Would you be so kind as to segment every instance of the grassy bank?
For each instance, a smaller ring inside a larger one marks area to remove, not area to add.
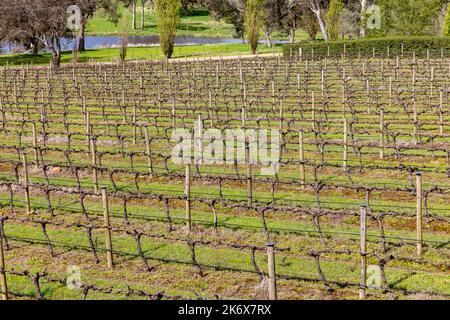
[[[176,46],[173,58],[181,58],[187,56],[218,55],[222,54],[227,55],[233,55],[238,53],[247,54],[251,52],[248,44],[219,44],[217,45]],[[51,57],[51,53],[43,53],[35,56],[27,54],[0,55],[0,66],[9,65],[20,65],[24,64],[45,65],[50,63]],[[92,49],[78,54],[78,62],[82,63],[87,62],[106,62],[117,61],[119,56],[119,48],[109,48],[105,49]],[[158,47],[129,47],[127,60],[145,60],[164,59],[161,49]],[[261,45],[258,50],[259,53],[272,52],[281,52],[283,45],[275,45],[272,49]],[[66,51],[62,53],[61,63],[70,63],[72,59],[72,51]]]

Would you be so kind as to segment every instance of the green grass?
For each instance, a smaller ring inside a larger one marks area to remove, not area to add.
[[[180,24],[176,33],[180,36],[205,37],[212,37],[233,38],[234,34],[234,29],[233,25],[220,21],[214,21],[208,11],[200,9],[191,10],[190,16],[181,16]],[[153,10],[146,8],[145,15],[145,25],[143,30],[140,29],[141,13],[141,8],[138,9],[137,22],[137,30],[131,30],[132,15],[130,10],[125,8],[121,5],[119,8],[119,14],[125,17],[129,24],[127,27],[130,34],[135,35],[157,35],[157,16]],[[122,22],[119,22],[117,25],[107,19],[103,11],[100,9],[88,23],[87,30],[87,35],[118,35],[122,30]]]
[[[235,38],[235,29],[233,25],[222,21],[218,21],[214,20],[207,10],[201,9],[192,9],[189,15],[181,15],[180,24],[177,30],[177,36],[203,37],[224,38]],[[158,35],[157,24],[157,16],[153,10],[146,8],[144,22],[144,30],[140,30],[141,14],[140,2],[137,14],[137,29],[132,31],[131,27],[132,15],[130,10],[125,8],[121,4],[119,7],[119,14],[126,17],[129,24],[127,28],[130,35]],[[104,12],[100,9],[88,23],[87,27],[86,34],[99,36],[104,35],[119,35],[123,28],[121,21],[117,25],[108,20]],[[287,39],[287,32],[276,32],[272,34],[273,39]],[[308,38],[307,33],[302,30],[298,30],[296,37],[300,41]]]
[[[195,56],[209,56],[209,54],[216,56],[221,54],[228,55],[233,55],[239,53],[246,54],[250,54],[250,49],[248,44],[219,44],[215,45],[175,46],[173,58],[179,58]],[[51,62],[51,53],[43,53],[35,56],[27,54],[0,55],[0,66],[11,65],[19,66],[23,64],[46,65]],[[78,62],[106,62],[117,61],[119,56],[119,48],[110,48],[106,49],[92,49],[78,54]],[[127,60],[145,60],[164,59],[164,55],[159,47],[129,47]],[[282,46],[277,45],[272,48],[268,48],[264,46],[260,46],[258,51],[259,53],[272,52],[281,52]],[[72,51],[63,51],[61,61],[64,64],[70,63],[72,59]]]
[[[447,294],[450,284],[444,273],[436,271],[432,272],[428,271],[418,273],[409,271],[409,264],[401,263],[395,266],[391,265],[387,270],[390,287],[414,290],[430,290]],[[236,268],[251,271],[252,267],[248,257],[248,252],[226,248],[213,248],[205,246],[198,246],[196,252],[197,260],[200,264],[228,268]],[[144,237],[142,241],[142,248],[151,266],[157,264],[157,260],[173,260],[188,263],[187,268],[192,268],[189,264],[191,260],[189,248],[181,242],[168,242]],[[359,257],[356,255],[321,261],[321,265],[329,280],[340,281],[357,282],[358,274],[357,262]],[[279,274],[312,278],[317,278],[317,274],[313,260],[305,256],[293,256],[278,254],[277,270]],[[82,231],[62,230],[58,228],[48,228],[48,235],[59,253],[63,248],[72,249],[83,247],[88,250],[89,246],[85,235]],[[22,238],[24,234],[45,246],[46,241],[39,227],[7,224],[5,232],[8,237],[17,237]],[[136,252],[134,239],[126,236],[115,234],[113,240],[114,251],[117,259],[122,260],[119,256],[135,256]],[[100,231],[94,233],[94,240],[103,260],[104,243],[102,235]],[[266,272],[265,256],[263,252],[256,252],[256,263]],[[40,263],[36,257],[32,262],[39,272],[46,264],[45,260]],[[82,273],[89,278],[96,272],[90,268]],[[133,278],[132,270],[122,271],[127,279]],[[178,287],[184,291],[193,286],[190,282]],[[21,286],[20,280],[18,283],[13,282],[14,286]],[[153,225],[152,230],[159,229],[158,225]],[[122,263],[117,260],[119,269]],[[206,268],[207,272],[211,272],[211,268]],[[99,275],[95,275],[97,284]],[[66,260],[60,262],[65,265]],[[138,258],[135,263],[140,263]],[[57,294],[57,299],[62,296]],[[281,237],[278,241],[284,241]]]

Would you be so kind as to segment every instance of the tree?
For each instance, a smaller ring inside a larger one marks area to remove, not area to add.
[[[330,2],[329,9],[327,13],[327,17],[328,33],[331,41],[332,40],[337,40],[339,37],[340,31],[341,13],[344,7],[344,3],[343,0],[331,0]]]
[[[367,11],[368,1],[366,0],[359,0],[360,2],[361,7],[360,20],[360,37],[365,37],[366,35],[366,31],[367,15]]]
[[[137,20],[137,0],[122,0],[123,3],[125,7],[131,10],[132,16],[132,20],[131,25],[133,30],[136,30]]]
[[[309,5],[309,9],[315,14],[322,33],[325,41],[329,41],[328,28],[326,21],[323,17],[323,12],[327,10],[325,8],[328,3],[328,1],[316,0],[307,0]]]
[[[448,5],[447,14],[444,21],[443,34],[443,35],[448,36],[450,36],[450,5]]]
[[[23,45],[28,49],[30,49],[32,54],[38,54],[39,50],[39,43],[38,34],[32,23],[29,19],[29,12],[28,10],[31,5],[31,1],[20,0],[16,1],[10,0],[4,0],[2,3],[2,7],[0,10],[0,40],[8,41],[14,43],[19,43]]]
[[[382,8],[384,23],[384,29],[386,34],[395,34],[412,36],[425,35],[434,35],[436,29],[435,22],[444,1],[442,0],[379,0],[379,4]]]
[[[307,8],[313,12],[316,17],[318,23],[321,31],[323,35],[324,40],[327,41],[329,40],[328,29],[327,23],[324,17],[324,12],[326,12],[328,8],[329,4],[329,0],[291,0],[289,7],[290,9],[298,6],[303,4]]]
[[[80,8],[81,12],[81,17],[79,34],[78,45],[78,51],[85,51],[85,31],[88,20],[92,17],[95,12],[101,9],[104,10],[108,19],[116,24],[118,23],[118,9],[117,11],[118,4],[118,0],[79,0],[75,1]]]
[[[286,29],[288,33],[288,42],[290,43],[294,43],[295,41],[296,35],[296,31],[299,26],[301,23],[301,17],[305,12],[309,11],[308,8],[299,5],[299,6],[289,8],[288,6],[286,13],[283,17],[282,24],[283,22],[284,29]]]
[[[180,13],[181,5],[180,0],[156,0],[156,12],[158,19],[157,25],[160,36],[160,44],[163,52],[166,58],[170,58],[173,53],[176,31],[180,21]]]
[[[235,29],[235,36],[244,40],[244,18],[245,0],[201,0],[202,5],[203,5],[209,10],[212,15],[214,19],[218,20],[222,19],[226,22],[234,25]]]
[[[361,16],[359,5],[359,0],[357,1],[349,1],[342,11],[340,17],[340,33],[341,37],[345,37],[356,38],[360,36]]]
[[[120,36],[119,58],[119,59],[123,64],[126,60],[127,55],[128,51],[128,33],[129,35],[128,29],[128,25],[127,16],[123,14],[122,21],[122,28]]]
[[[61,57],[61,37],[71,38],[72,34],[68,29],[67,20],[67,9],[71,6],[77,4],[77,1],[69,0],[2,0],[2,4],[0,22],[3,26],[1,30],[8,30],[5,38],[25,41],[30,39],[37,43],[35,45],[41,44],[51,52],[52,56],[52,64],[54,68],[59,68]]]
[[[251,47],[252,54],[256,54],[260,34],[263,24],[265,16],[264,13],[264,0],[247,0],[244,17],[244,27],[246,36],[249,43]]]
[[[140,29],[143,30],[144,30],[145,22],[145,5],[147,2],[147,0],[141,0],[141,18]]]
[[[272,32],[276,30],[280,30],[282,27],[282,12],[285,6],[286,0],[264,0],[264,9],[265,15],[264,24],[262,28],[265,38],[267,47],[272,47],[271,36]]]
[[[442,5],[441,9],[439,12],[438,17],[436,20],[436,35],[450,35],[450,0],[446,0]]]
[[[308,33],[310,40],[315,40],[318,32],[320,31],[320,27],[314,14],[309,10],[304,10],[302,14],[300,15],[299,20],[299,27],[303,29],[304,31]]]
[[[182,10],[182,14],[185,15],[189,15],[191,5],[199,4],[199,1],[201,0],[181,0]]]

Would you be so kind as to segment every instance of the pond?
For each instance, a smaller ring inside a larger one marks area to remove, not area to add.
[[[194,45],[217,44],[234,44],[243,43],[242,39],[222,38],[208,38],[186,37],[176,37],[175,42],[176,45]],[[85,40],[86,49],[113,48],[120,46],[120,36],[87,36]],[[159,46],[159,36],[128,36],[128,42],[129,46]],[[63,39],[62,44],[63,50],[71,50],[75,42],[75,39]],[[3,44],[3,49],[4,53],[10,53],[16,48],[16,44]],[[274,44],[283,43],[286,41],[277,40],[272,40]],[[265,41],[261,40],[262,44]]]

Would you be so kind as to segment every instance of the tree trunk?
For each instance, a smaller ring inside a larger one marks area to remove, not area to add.
[[[290,27],[289,30],[289,34],[288,38],[289,43],[293,44],[294,42],[295,44],[295,40],[296,32],[295,27]]]
[[[271,48],[272,46],[271,37],[271,33],[268,31],[264,31],[264,33],[266,41],[266,47]]]
[[[328,35],[327,27],[323,19],[322,18],[320,11],[316,12],[315,12],[320,28],[324,39],[327,43],[329,38]]]
[[[35,38],[31,38],[33,39],[30,39],[30,43],[31,51],[32,55],[37,55],[39,52],[39,40]]]
[[[367,0],[360,0],[361,6],[360,26],[360,37],[362,38],[366,36],[366,22],[367,24],[366,18],[367,4]]]
[[[320,2],[318,1],[314,1],[310,0],[309,3],[309,9],[315,14],[325,41],[328,42],[329,37],[328,34],[328,29],[326,23],[322,17]],[[365,0],[360,0],[363,1],[367,1]]]
[[[59,69],[61,64],[61,47],[60,38],[56,37],[55,37],[51,39],[52,44],[51,48],[52,54],[52,65],[54,69]]]
[[[145,18],[145,5],[146,1],[144,0],[142,0],[141,15],[141,24],[140,29],[143,30],[144,30]]]
[[[52,67],[55,69],[59,69],[61,64],[61,57],[60,53],[54,52],[52,54]]]
[[[182,14],[186,16],[190,15],[189,14],[189,3],[186,1],[182,1]]]
[[[78,46],[78,50],[79,52],[84,51],[86,50],[85,45],[85,33],[86,21],[84,18],[82,22],[80,25],[79,37]]]
[[[132,29],[135,30],[136,30],[137,11],[137,0],[133,0],[132,3]]]

